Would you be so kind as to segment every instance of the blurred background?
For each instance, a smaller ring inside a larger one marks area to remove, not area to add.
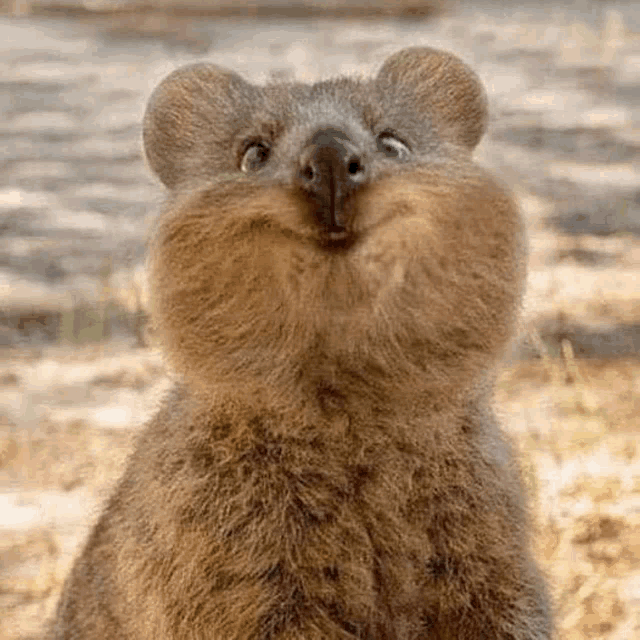
[[[373,74],[387,55],[409,45],[430,45],[455,52],[476,69],[488,89],[492,124],[476,155],[514,189],[529,229],[529,283],[520,333],[499,380],[497,407],[523,454],[525,472],[537,511],[538,553],[553,583],[560,639],[640,640],[640,2],[576,1],[571,3],[463,1],[255,0],[1,0],[0,5],[0,577],[0,640],[34,637],[51,611],[72,559],[121,469],[136,430],[152,414],[170,381],[148,325],[144,261],[147,232],[162,203],[163,190],[144,163],[140,138],[145,104],[156,83],[176,66],[208,59],[238,71],[252,81],[287,80],[311,81],[335,74]]]

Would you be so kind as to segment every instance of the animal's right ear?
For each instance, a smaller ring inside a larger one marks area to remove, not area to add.
[[[233,134],[250,116],[250,112],[260,101],[260,89],[248,83],[235,73],[212,64],[197,64],[176,70],[167,76],[154,91],[147,106],[143,126],[143,136],[145,153],[151,167],[167,187],[175,188],[184,180],[225,168],[221,158],[221,151],[228,154]]]
[[[477,145],[485,130],[488,120],[488,102],[485,90],[479,78],[468,65],[451,53],[426,47],[415,47],[402,50],[387,58],[375,80],[383,95],[393,96],[392,100],[416,114],[424,114],[429,116],[443,138],[459,145],[472,149]]]

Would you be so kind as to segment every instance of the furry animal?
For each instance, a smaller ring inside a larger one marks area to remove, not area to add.
[[[373,79],[342,78],[313,84],[252,85],[230,71],[206,63],[171,73],[152,94],[143,125],[147,160],[170,192],[152,242],[150,266],[154,319],[177,384],[160,411],[142,433],[125,472],[67,580],[49,636],[57,640],[327,640],[548,640],[552,628],[548,590],[530,552],[530,522],[518,465],[491,409],[493,373],[511,335],[523,286],[523,227],[510,193],[471,158],[487,122],[487,98],[477,76],[452,54],[416,47],[390,56]]]

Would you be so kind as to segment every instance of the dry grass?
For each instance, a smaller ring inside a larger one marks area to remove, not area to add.
[[[521,448],[528,477],[538,503],[539,555],[552,580],[558,615],[558,637],[568,640],[598,639],[629,640],[640,635],[640,452],[637,434],[640,430],[636,401],[640,387],[640,360],[579,360],[574,357],[570,343],[563,342],[561,358],[545,355],[540,359],[517,363],[503,373],[498,386],[498,403]],[[0,547],[0,638],[4,640],[35,635],[44,619],[51,613],[73,555],[97,509],[92,497],[103,496],[120,474],[135,429],[100,429],[82,420],[58,421],[40,416],[33,425],[18,425],[5,416],[0,422],[0,496],[21,496],[11,504],[27,509],[38,496],[65,496],[71,501],[78,495],[88,499],[86,512],[77,513],[77,525],[64,527],[43,517],[3,526]],[[97,356],[95,351],[85,350],[70,354],[60,349],[42,354],[14,352],[14,356],[1,364],[0,380],[3,390],[19,392],[33,385],[29,372],[42,372],[42,362],[59,358],[64,366],[86,366],[86,393],[129,390],[148,395],[162,375],[159,367],[147,365],[144,350]],[[77,374],[70,384],[79,385]]]
[[[564,640],[602,639],[631,640],[640,636],[640,449],[638,439],[640,427],[637,399],[640,388],[640,359],[612,360],[575,360],[570,343],[564,341],[561,358],[544,357],[540,360],[523,363],[504,373],[500,383],[498,398],[516,432],[539,504],[539,554],[553,582],[557,610],[558,636]]]
[[[11,356],[0,362],[0,392],[8,399],[20,394],[19,413],[25,419],[13,420],[7,411],[0,415],[0,615],[0,639],[30,637],[38,632],[44,619],[50,615],[72,559],[103,499],[119,476],[132,443],[135,429],[104,428],[79,418],[61,419],[54,409],[83,397],[88,406],[104,404],[104,399],[117,392],[136,394],[133,398],[153,395],[156,381],[163,379],[163,370],[156,358],[138,349],[109,349],[99,345],[81,348],[57,345],[48,349],[11,350]],[[50,402],[43,402],[41,387]],[[30,406],[35,402],[41,403],[39,407]]]
[[[65,547],[69,545],[63,538],[70,537],[74,547],[76,540],[85,533],[80,526],[76,535],[42,521],[32,505],[41,505],[54,497],[62,500],[79,492],[102,495],[117,478],[131,444],[132,431],[94,429],[79,420],[63,425],[44,420],[31,431],[19,428],[5,417],[0,424],[0,486],[5,497],[17,497],[8,504],[35,514],[30,523],[18,522],[0,527],[0,638],[16,638],[37,633],[43,620],[51,613],[71,558]],[[81,519],[89,521],[92,512],[77,514]]]
[[[132,436],[131,431],[96,429],[84,422],[75,420],[63,425],[44,419],[32,431],[18,428],[5,417],[0,424],[0,486],[24,489],[59,489],[63,491],[70,491],[77,487],[85,485],[99,486],[110,481],[114,469],[121,469],[125,456],[123,452],[128,450]]]

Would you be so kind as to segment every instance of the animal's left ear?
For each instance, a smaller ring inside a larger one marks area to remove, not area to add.
[[[386,60],[375,81],[383,94],[395,96],[417,115],[424,114],[430,116],[441,137],[451,142],[473,149],[482,138],[488,119],[488,107],[486,93],[478,77],[471,68],[451,53],[428,48],[407,48],[393,55]]]

